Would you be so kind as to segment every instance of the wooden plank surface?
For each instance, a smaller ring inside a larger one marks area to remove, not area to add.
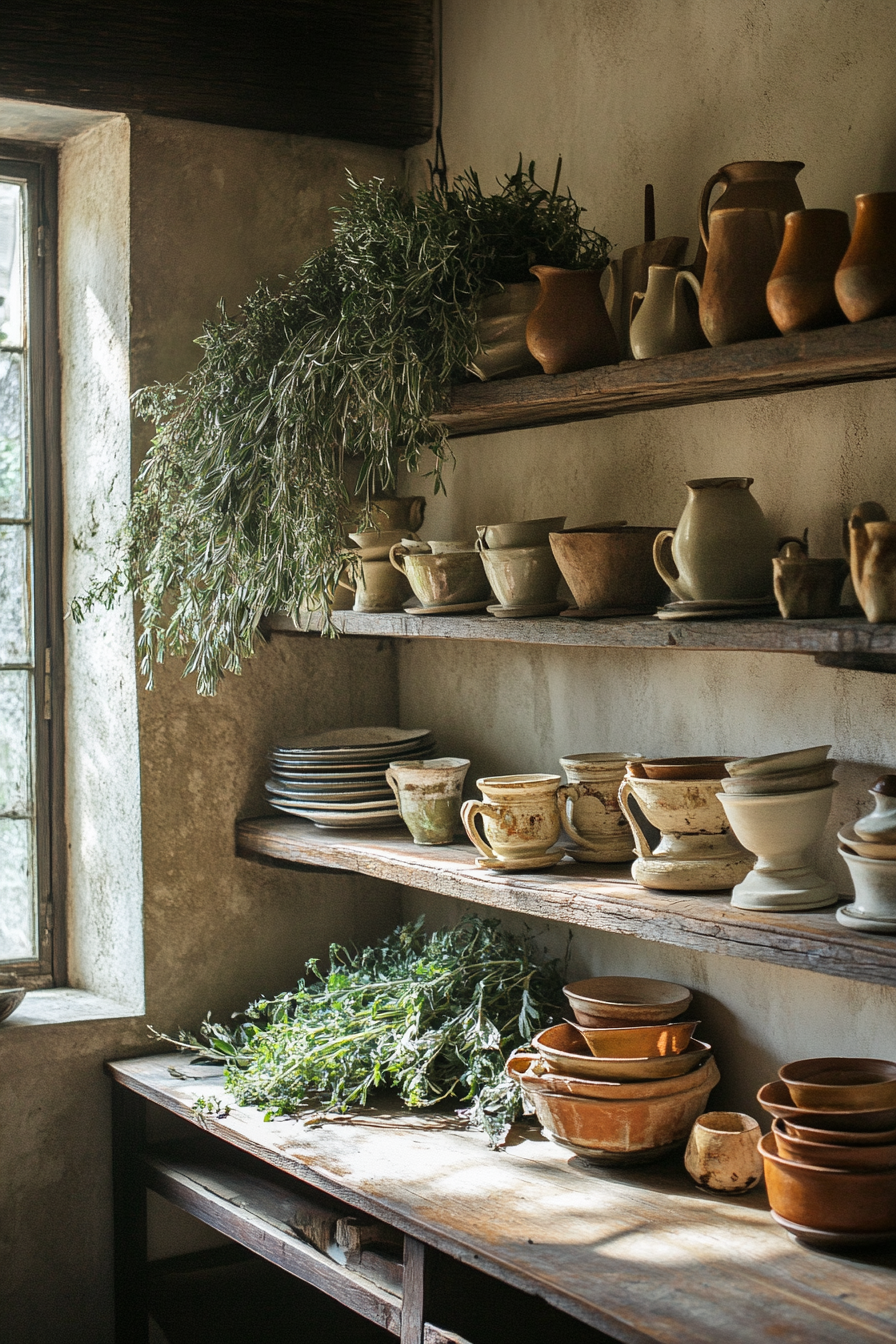
[[[780,619],[665,622],[650,616],[589,621],[557,618],[531,619],[500,619],[486,615],[448,616],[421,616],[410,613],[369,613],[349,611],[333,613],[334,626],[345,635],[377,637],[481,640],[556,646],[654,649],[702,651],[786,652],[807,655],[891,655],[896,653],[896,623],[871,624],[862,617],[848,617],[825,620],[786,620]],[[322,625],[319,615],[307,614],[300,630],[284,613],[267,618],[267,627],[274,632],[295,635],[318,633]]]
[[[869,983],[896,985],[896,940],[849,930],[837,923],[833,910],[776,914],[734,909],[727,893],[706,895],[665,893],[648,890],[633,882],[626,865],[580,865],[567,857],[553,870],[505,874],[475,867],[476,850],[466,842],[429,849],[415,845],[405,830],[326,832],[302,820],[267,817],[237,822],[236,854],[248,858],[257,856],[352,871],[490,907],[697,950],[813,970]]]
[[[302,1214],[302,1199],[293,1200],[288,1192],[237,1169],[221,1165],[150,1155],[144,1160],[148,1186],[158,1194],[231,1239],[330,1296],[358,1314],[398,1336],[401,1328],[401,1298],[388,1292],[298,1238],[294,1223]]]
[[[868,322],[696,351],[554,376],[543,375],[459,386],[452,391],[450,408],[436,417],[455,437],[557,423],[706,402],[780,393],[833,384],[896,377],[896,316]]]
[[[256,1108],[233,1106],[227,1117],[202,1119],[202,1128],[464,1262],[543,1299],[626,1344],[868,1344],[896,1341],[896,1251],[839,1258],[799,1247],[770,1219],[762,1190],[735,1199],[696,1189],[676,1158],[647,1168],[612,1169],[592,1167],[542,1139],[532,1127],[517,1127],[505,1152],[491,1153],[481,1135],[457,1128],[451,1117],[384,1109],[346,1121],[308,1128],[301,1117],[265,1123]],[[122,1061],[107,1066],[118,1082],[196,1124],[192,1106],[196,1096],[225,1098],[223,1088],[209,1069],[200,1081],[170,1076],[169,1066],[185,1071],[182,1055]]]

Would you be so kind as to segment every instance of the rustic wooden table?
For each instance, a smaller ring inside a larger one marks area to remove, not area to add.
[[[799,1246],[771,1221],[762,1192],[732,1199],[696,1189],[677,1160],[645,1168],[611,1169],[589,1166],[524,1126],[515,1131],[505,1152],[490,1152],[482,1135],[457,1128],[452,1117],[387,1109],[310,1128],[305,1117],[267,1122],[256,1108],[233,1106],[227,1115],[221,1075],[178,1054],[112,1063],[116,1173],[118,1344],[147,1339],[141,1284],[145,1257],[145,1189],[151,1188],[235,1240],[323,1290],[410,1344],[457,1340],[456,1325],[433,1310],[428,1278],[433,1258],[530,1296],[520,1300],[566,1312],[567,1329],[542,1327],[540,1341],[582,1339],[579,1321],[595,1332],[585,1337],[642,1344],[878,1344],[896,1338],[896,1249],[873,1254],[827,1255]],[[295,1207],[309,1200],[337,1201],[404,1234],[404,1270],[390,1289],[298,1238]],[[185,1137],[206,1131],[200,1156],[186,1143],[146,1148],[146,1102],[176,1117]],[[264,1164],[270,1182],[238,1166],[247,1153]],[[220,1111],[200,1119],[192,1107],[200,1095]],[[484,1333],[473,1344],[489,1344]]]

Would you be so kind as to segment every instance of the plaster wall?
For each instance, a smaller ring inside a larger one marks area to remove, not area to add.
[[[444,0],[445,138],[452,172],[473,164],[485,183],[512,169],[520,149],[549,181],[558,153],[563,153],[563,180],[589,212],[586,220],[623,248],[641,240],[643,184],[656,185],[658,233],[697,236],[696,208],[703,182],[721,163],[752,158],[806,160],[799,179],[806,205],[851,209],[854,194],[896,186],[896,58],[890,38],[892,7],[886,0],[856,0],[852,3],[678,0],[674,3],[522,0]],[[819,862],[847,893],[848,876],[833,851],[836,827],[866,808],[865,790],[882,766],[896,763],[896,687],[883,675],[827,671],[800,657],[455,645],[406,641],[399,650],[402,721],[431,723],[444,749],[471,757],[470,780],[485,772],[559,770],[558,757],[574,751],[620,750],[653,754],[762,753],[819,742],[832,742],[841,781]],[[685,502],[685,479],[719,475],[753,475],[755,495],[781,534],[809,530],[814,555],[839,553],[839,518],[856,501],[875,497],[893,509],[893,428],[896,382],[657,412],[458,441],[457,470],[427,514],[428,535],[470,535],[476,522],[567,513],[570,527],[608,516],[673,527]],[[822,976],[576,930],[573,945],[574,972],[652,974],[694,985],[707,1036],[717,1045],[723,1078],[719,1103],[755,1111],[754,1091],[785,1059],[817,1054],[892,1055],[896,992]],[[406,892],[406,909],[446,910],[436,899]],[[566,931],[554,925],[548,941],[559,948]]]

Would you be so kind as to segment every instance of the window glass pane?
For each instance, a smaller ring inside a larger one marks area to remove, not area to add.
[[[30,529],[17,525],[0,526],[0,664],[30,662],[30,544]]]
[[[22,355],[0,350],[0,517],[21,518],[26,517],[26,484],[25,443],[23,430],[24,408],[24,388]]]
[[[23,671],[0,672],[0,814],[27,817],[31,815],[31,764],[30,760],[31,718],[31,674]]]
[[[0,182],[0,342],[16,346],[24,345],[24,285],[22,235],[23,189],[19,183]]]
[[[35,911],[32,841],[32,827],[29,821],[0,818],[0,962],[36,958],[38,954]]]

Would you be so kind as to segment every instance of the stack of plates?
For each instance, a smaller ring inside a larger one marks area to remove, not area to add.
[[[382,727],[344,729],[310,735],[276,746],[270,754],[271,775],[265,786],[272,806],[282,812],[306,819],[325,829],[396,826],[402,824],[394,796],[384,777],[390,761],[421,759],[433,754],[434,737],[429,730]]]

